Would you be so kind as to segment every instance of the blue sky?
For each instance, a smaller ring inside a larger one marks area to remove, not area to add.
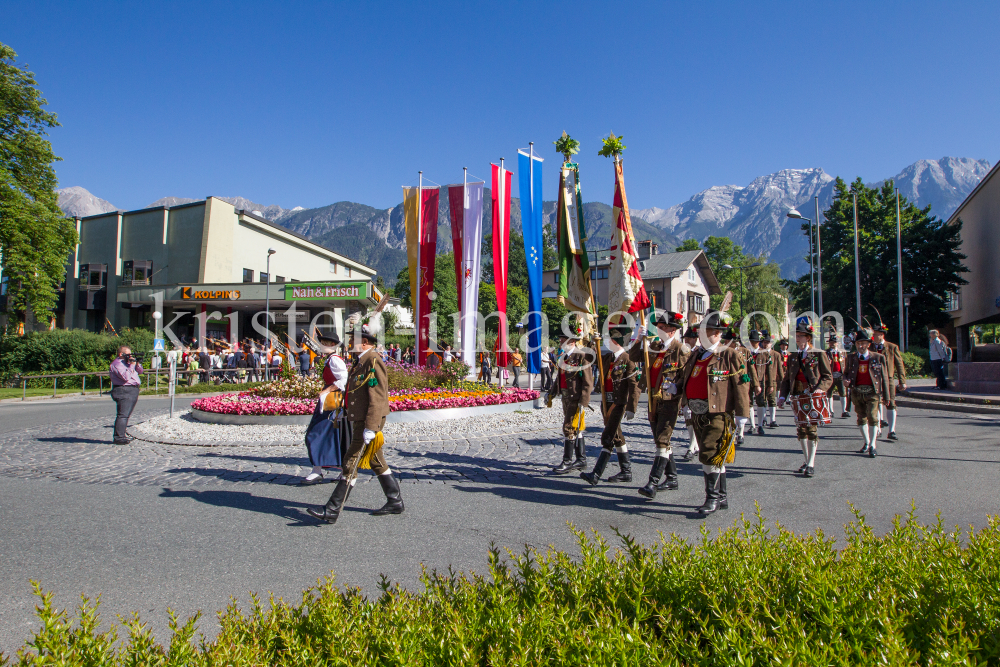
[[[384,208],[401,201],[401,185],[415,183],[418,170],[437,183],[461,181],[463,165],[482,178],[501,156],[514,168],[516,149],[533,141],[546,159],[545,198],[552,199],[558,185],[553,142],[564,129],[583,144],[580,160],[585,200],[611,201],[613,180],[611,162],[595,155],[608,131],[624,135],[627,191],[632,208],[673,205],[714,184],[739,184],[783,168],[821,167],[830,173],[873,180],[893,175],[916,159],[952,156],[997,160],[999,145],[996,35],[1000,26],[1000,2],[692,2],[626,3],[562,2],[456,3],[210,2],[4,2],[0,3],[0,38],[27,62],[63,126],[51,132],[61,186],[79,185],[125,209],[139,208],[162,196],[245,196],[263,204],[313,207],[348,199]]]

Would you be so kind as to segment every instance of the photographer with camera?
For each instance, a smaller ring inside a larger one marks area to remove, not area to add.
[[[127,434],[128,420],[136,404],[140,391],[140,375],[143,370],[128,346],[120,346],[118,357],[111,362],[109,371],[112,388],[111,395],[117,406],[117,413],[114,431],[114,444],[129,444],[130,440]]]

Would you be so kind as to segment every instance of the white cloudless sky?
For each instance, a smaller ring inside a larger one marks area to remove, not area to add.
[[[579,158],[585,200],[611,201],[613,182],[611,161],[596,155],[602,135],[624,134],[626,185],[631,207],[671,206],[712,185],[743,184],[778,169],[817,167],[846,178],[887,178],[918,159],[951,156],[997,160],[1000,144],[997,34],[1000,30],[1000,2],[521,2],[497,3],[446,2],[194,2],[0,2],[0,38],[29,66],[62,126],[51,131],[61,186],[79,185],[125,209],[140,208],[161,197],[244,196],[263,204],[312,207],[348,200],[386,208],[401,201],[400,185],[415,184],[418,170],[435,183],[461,182],[462,168],[489,180],[489,164],[503,158],[516,171],[516,150],[532,141],[545,162],[545,198],[554,198],[558,180],[553,142],[565,129],[583,145]]]

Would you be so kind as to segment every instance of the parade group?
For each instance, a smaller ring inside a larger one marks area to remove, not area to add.
[[[796,433],[804,458],[797,472],[806,478],[814,477],[820,425],[832,422],[834,391],[840,400],[841,418],[848,418],[852,403],[863,442],[858,454],[876,458],[880,431],[888,426],[888,439],[896,440],[896,390],[905,390],[906,374],[899,346],[886,340],[885,324],[859,329],[840,340],[831,328],[826,350],[813,345],[822,334],[814,320],[804,316],[796,320],[793,351],[789,339],[773,340],[767,331],[749,330],[746,342],[740,339],[740,326],[725,312],[712,312],[698,325],[686,328],[683,314],[663,310],[654,320],[656,336],[624,326],[611,326],[598,362],[598,340],[579,331],[563,333],[547,398],[550,408],[555,397],[562,399],[564,448],[562,462],[551,472],[562,476],[576,471],[590,485],[632,482],[631,457],[620,424],[635,417],[643,390],[648,395],[648,416],[656,453],[647,483],[637,493],[653,501],[659,492],[678,489],[679,482],[671,438],[679,417],[684,417],[690,439],[684,461],[697,456],[704,474],[705,501],[697,510],[703,516],[728,508],[726,466],[735,460],[736,450],[748,434],[764,435],[764,428],[777,428],[777,409],[789,405],[793,410]],[[389,411],[387,374],[376,336],[363,327],[348,334],[353,342],[351,368],[337,355],[329,354],[324,370],[324,386],[309,430],[331,410],[342,410],[347,428],[340,433],[347,444],[340,477],[327,505],[307,512],[321,521],[336,523],[361,468],[370,468],[376,475],[388,501],[374,515],[398,514],[404,511],[399,485],[384,457],[382,430]],[[604,421],[600,454],[589,472],[584,438],[586,415],[595,386],[596,367]],[[613,455],[617,456],[619,472],[604,479],[605,471]],[[322,482],[322,471],[316,467],[303,484]],[[325,346],[340,346],[337,336],[319,340]]]

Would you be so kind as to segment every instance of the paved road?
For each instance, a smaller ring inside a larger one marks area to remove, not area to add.
[[[879,531],[888,530],[895,514],[908,511],[912,500],[927,521],[939,510],[946,525],[984,525],[987,514],[1000,514],[1000,431],[997,417],[902,409],[899,423],[900,443],[883,442],[875,461],[855,454],[860,438],[851,418],[824,429],[816,477],[808,480],[792,474],[802,458],[787,411],[778,414],[783,426],[763,437],[748,437],[730,471],[730,510],[702,520],[692,511],[704,498],[699,466],[681,464],[681,488],[648,503],[634,492],[647,476],[651,458],[648,426],[638,418],[624,427],[635,450],[635,484],[586,487],[582,480],[546,474],[562,453],[555,430],[517,435],[494,433],[454,441],[447,432],[432,440],[388,444],[391,465],[406,474],[404,516],[372,517],[365,513],[383,502],[377,483],[365,481],[353,492],[341,521],[336,526],[317,526],[302,513],[305,507],[325,502],[332,485],[299,488],[289,484],[307,462],[302,449],[286,447],[209,449],[137,443],[126,447],[110,446],[111,400],[63,401],[0,406],[0,648],[10,654],[35,628],[29,578],[54,591],[59,606],[74,606],[79,593],[101,594],[105,619],[138,610],[164,640],[168,606],[184,616],[203,609],[202,630],[214,633],[214,614],[233,596],[244,604],[251,590],[297,600],[302,590],[333,570],[339,582],[374,591],[380,574],[417,588],[420,567],[483,571],[490,542],[517,550],[526,544],[576,550],[567,524],[611,534],[612,526],[650,542],[662,531],[694,538],[702,525],[722,529],[759,503],[765,517],[799,531],[820,530],[840,538],[853,502]],[[166,410],[165,399],[142,399],[136,417],[142,420]],[[592,458],[598,438],[592,424],[588,440]],[[687,442],[682,427],[676,441]]]

